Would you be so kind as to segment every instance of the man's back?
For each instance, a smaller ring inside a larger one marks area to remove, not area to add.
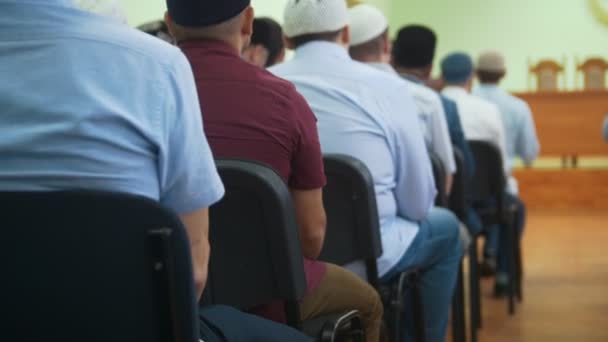
[[[246,158],[265,163],[277,171],[289,186],[302,190],[318,189],[325,185],[325,181],[314,116],[302,97],[296,91],[292,84],[242,60],[234,49],[226,43],[215,41],[199,41],[179,43],[181,47],[191,62],[194,72],[201,103],[205,112],[204,121],[209,142],[216,158]]]
[[[217,200],[221,194],[221,184],[214,170],[208,149],[201,131],[200,109],[192,99],[196,94],[190,69],[183,55],[175,48],[108,19],[73,9],[70,1],[54,0],[27,3],[0,1],[0,70],[3,80],[0,84],[0,103],[2,107],[0,118],[0,188],[8,190],[96,189],[134,193],[158,200],[182,214],[207,206],[211,197]]]
[[[351,60],[344,48],[332,43],[314,42],[305,45],[297,49],[296,56],[291,62],[271,68],[272,72],[293,82],[309,103],[317,118],[321,145],[324,153],[339,153],[351,155],[361,160],[368,166],[374,179],[382,228],[384,254],[379,261],[379,270],[382,275],[402,256],[417,231],[417,225],[405,220],[418,221],[426,217],[433,203],[436,192],[429,161],[413,101],[405,84],[399,78]]]
[[[494,105],[486,101],[469,94],[465,89],[458,87],[448,86],[441,93],[456,102],[460,116],[465,135],[468,140],[480,140],[492,142],[500,149],[503,156],[503,162],[505,170],[505,174],[510,174],[508,169],[504,127],[500,115],[498,108]]]
[[[531,111],[528,105],[522,100],[513,96],[496,86],[492,85],[482,85],[475,89],[474,94],[498,106],[505,128],[507,148],[509,156],[509,165],[512,169],[515,157],[521,157],[525,162],[529,164],[538,157],[540,148]]]

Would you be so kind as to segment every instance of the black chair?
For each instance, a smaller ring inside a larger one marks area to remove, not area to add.
[[[284,181],[271,169],[255,162],[234,160],[218,160],[217,166],[226,190],[226,194],[222,201],[210,208],[210,242],[213,247],[210,259],[208,283],[205,296],[206,303],[223,304],[246,310],[279,300],[285,302],[285,314],[289,325],[317,338],[321,341],[333,341],[342,336],[352,337],[356,340],[364,340],[364,329],[356,311],[329,316],[306,322],[301,321],[298,301],[305,295],[306,284],[302,255],[295,216],[290,194]]]
[[[172,213],[151,200],[128,195],[96,192],[0,192],[0,211],[2,230],[0,253],[3,275],[0,284],[0,314],[2,318],[2,339],[8,341],[116,341],[198,342],[198,320],[188,236],[179,219]]]
[[[507,182],[504,172],[502,155],[499,149],[494,145],[486,141],[469,141],[476,163],[476,174],[472,183],[472,190],[474,203],[480,203],[489,199],[494,200],[494,205],[490,206],[475,207],[482,220],[484,227],[486,227],[496,224],[507,229],[500,229],[501,237],[509,247],[507,251],[509,280],[508,287],[508,310],[510,314],[515,314],[515,303],[516,287],[522,287],[515,285],[520,281],[516,271],[516,258],[515,254],[519,244],[519,240],[516,236],[515,228],[513,223],[517,208],[514,206],[507,206],[505,199],[506,182]]]
[[[452,333],[454,342],[465,342],[466,338],[466,334],[465,319],[466,315],[464,299],[465,298],[464,287],[463,267],[461,264],[459,271],[458,278],[455,289],[452,307]],[[429,152],[434,178],[438,194],[436,200],[436,206],[445,208],[449,208],[449,200],[448,195],[446,192],[447,188],[446,177],[447,172],[445,166],[439,157],[434,152]]]
[[[423,311],[418,284],[418,272],[402,273],[400,277],[390,285],[383,285],[379,284],[376,258],[381,257],[382,251],[379,220],[373,178],[365,164],[355,158],[344,155],[325,155],[324,160],[324,165],[327,182],[323,192],[324,202],[327,218],[327,230],[324,247],[321,254],[320,259],[339,265],[343,265],[357,261],[364,262],[368,282],[379,291],[385,307],[385,320],[387,324],[391,341],[401,341],[404,328],[401,322],[401,313],[405,306],[405,299],[404,294],[408,289],[413,292],[414,314],[416,318],[416,333],[418,341],[424,341],[424,328]]]
[[[471,342],[477,342],[478,338],[477,331],[480,326],[481,308],[480,281],[478,268],[477,249],[477,240],[472,236],[471,245],[468,252],[469,258],[469,275],[470,293],[469,297],[470,321],[469,333],[471,338]],[[466,222],[467,194],[468,183],[466,165],[464,159],[464,154],[458,148],[454,147],[454,154],[457,170],[454,176],[452,188],[451,192],[448,198],[449,208],[458,217],[461,222]],[[464,300],[464,284],[463,286],[464,274],[462,267],[459,273],[459,280],[458,284],[463,288],[458,292],[456,300],[463,304]],[[453,312],[454,317],[465,317],[465,313],[456,305],[458,312]],[[464,326],[465,321],[456,321],[452,329],[457,330],[456,326]],[[461,340],[466,340],[466,333],[462,333],[457,337],[459,342]]]

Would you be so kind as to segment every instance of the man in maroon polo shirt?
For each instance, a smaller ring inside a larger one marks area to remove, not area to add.
[[[369,341],[378,341],[382,314],[382,305],[378,295],[374,289],[351,272],[337,266],[316,261],[322,248],[325,232],[325,214],[322,201],[322,189],[325,184],[322,158],[314,114],[292,84],[242,60],[240,56],[242,51],[249,43],[252,32],[254,13],[249,0],[225,0],[221,2],[206,0],[168,0],[169,10],[165,18],[170,31],[191,63],[196,80],[207,138],[216,158],[239,158],[263,162],[276,170],[289,186],[296,212],[305,264],[308,292],[301,304],[301,315],[304,320],[324,314],[353,309],[360,310],[365,323]],[[269,318],[282,321],[282,305],[270,305],[257,312]],[[179,3],[182,9],[189,5],[187,14],[177,10],[175,3]]]

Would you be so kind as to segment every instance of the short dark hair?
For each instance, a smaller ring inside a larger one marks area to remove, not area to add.
[[[268,59],[266,63],[266,67],[274,64],[284,48],[283,31],[280,25],[272,19],[268,18],[255,18],[253,24],[253,33],[251,39],[251,45],[262,45],[268,52]]]
[[[437,36],[432,30],[427,27],[419,25],[409,25],[400,29],[394,42],[392,51],[394,63],[398,66],[408,68],[420,68],[432,65],[435,55],[437,40]]]
[[[375,38],[369,41],[359,45],[349,47],[349,52],[352,57],[353,58],[358,60],[362,59],[367,56],[371,55],[375,55],[381,52],[383,46],[382,45],[388,33],[388,30],[385,30],[382,34]]]
[[[485,71],[477,70],[477,75],[481,83],[497,83],[505,76],[505,72],[489,71]]]
[[[318,33],[308,34],[301,35],[290,38],[295,48],[297,48],[305,44],[316,41],[329,41],[331,42],[336,40],[342,31],[342,29],[335,31]]]

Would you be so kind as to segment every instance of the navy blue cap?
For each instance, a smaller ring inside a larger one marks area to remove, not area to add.
[[[218,24],[228,20],[240,14],[246,7],[250,5],[251,0],[223,0],[219,1],[215,0],[168,0],[166,1],[169,14],[175,23],[181,26],[188,27],[203,27]]]
[[[453,53],[444,58],[441,64],[442,76],[446,83],[457,84],[465,82],[468,78],[472,76],[474,70],[473,61],[469,55],[465,53],[457,52],[458,53]]]

